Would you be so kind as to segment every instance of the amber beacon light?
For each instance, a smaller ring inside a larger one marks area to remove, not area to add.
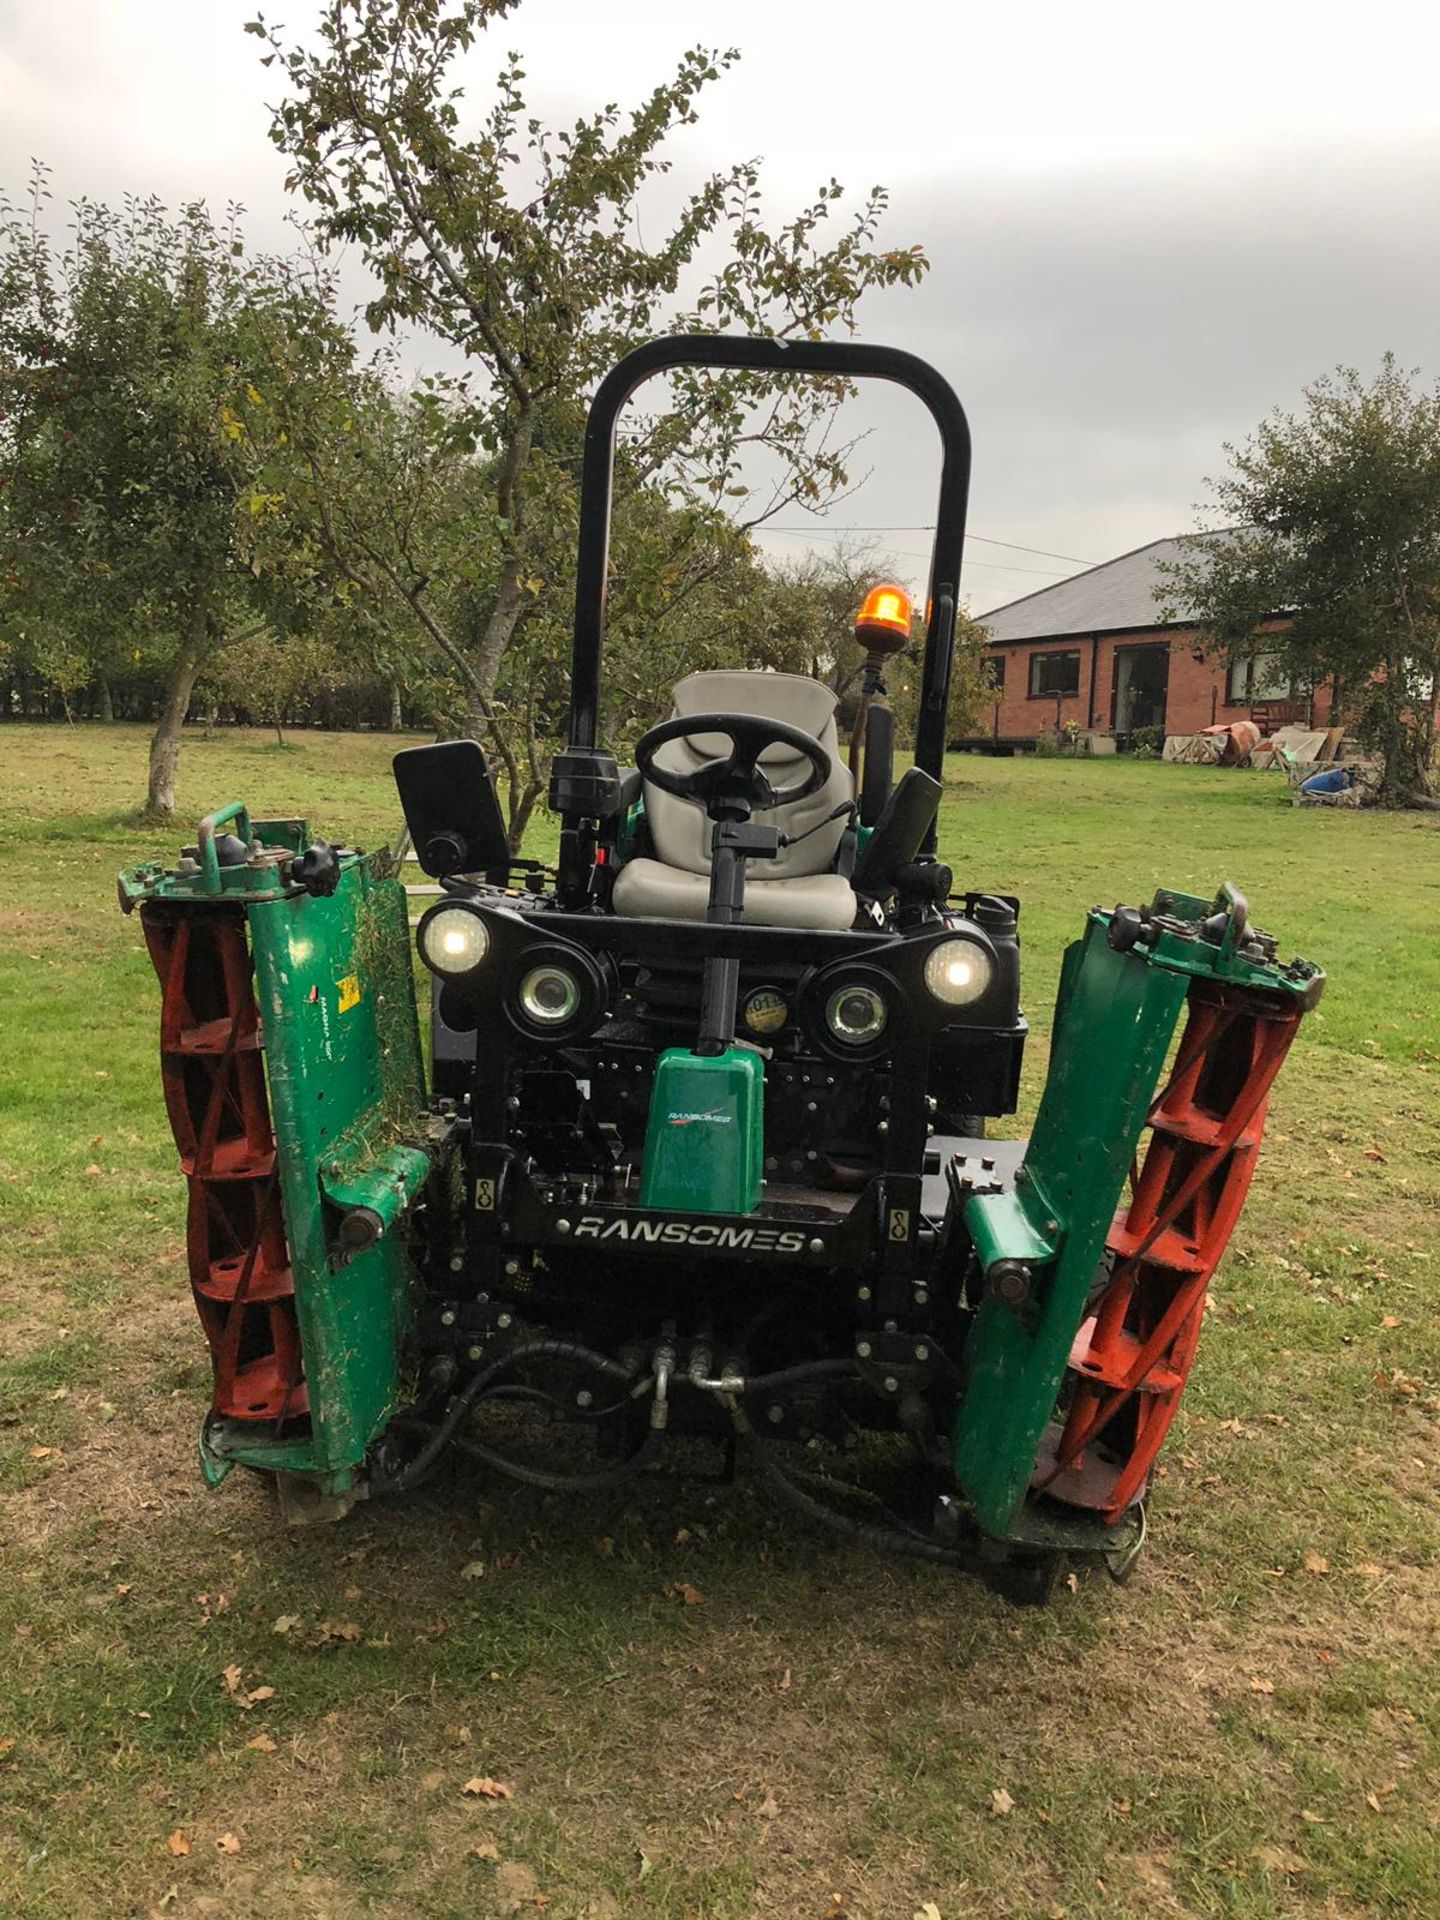
[[[889,582],[877,585],[868,592],[856,618],[855,633],[857,640],[873,651],[895,651],[909,642],[913,610],[910,596],[898,585]]]

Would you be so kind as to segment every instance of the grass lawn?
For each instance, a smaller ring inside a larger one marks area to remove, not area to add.
[[[1060,952],[1092,902],[1145,901],[1160,881],[1201,893],[1232,877],[1283,945],[1324,962],[1332,984],[1283,1073],[1254,1195],[1218,1282],[1196,1376],[1160,1473],[1148,1555],[1128,1588],[1086,1578],[1046,1612],[1013,1612],[971,1580],[878,1559],[782,1523],[755,1492],[666,1479],[586,1506],[457,1478],[331,1529],[284,1535],[263,1488],[239,1476],[207,1495],[193,1457],[209,1371],[184,1276],[182,1185],[159,1096],[156,989],[136,926],[115,908],[113,869],[179,844],[130,822],[144,773],[138,730],[0,727],[0,1916],[36,1920],[136,1915],[425,1920],[544,1912],[549,1920],[1123,1916],[1440,1915],[1440,1312],[1440,819],[1294,811],[1267,776],[1126,762],[953,761],[941,841],[960,882],[1022,895],[1035,1099]],[[330,836],[375,845],[396,821],[384,737],[229,735],[186,743],[181,784],[188,817],[235,797],[262,813],[303,811]],[[500,1800],[462,1791],[485,1777],[514,1787]]]

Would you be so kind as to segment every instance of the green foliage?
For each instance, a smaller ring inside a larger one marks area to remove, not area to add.
[[[1163,727],[1153,725],[1133,729],[1129,737],[1129,750],[1132,757],[1139,759],[1153,759],[1158,757],[1163,749],[1165,735]]]
[[[1241,447],[1226,447],[1231,471],[1211,486],[1215,511],[1238,524],[1231,532],[1196,542],[1191,552],[1167,570],[1166,599],[1196,609],[1200,622],[1232,660],[1256,651],[1257,634],[1303,686],[1333,680],[1343,693],[1359,734],[1379,751],[1384,765],[1381,799],[1392,806],[1429,789],[1435,744],[1437,687],[1440,683],[1440,389],[1421,391],[1388,354],[1371,383],[1344,367],[1308,387],[1300,416],[1275,412]],[[1267,630],[1280,614],[1289,625]]]
[[[47,175],[37,167],[27,210],[0,200],[0,618],[12,646],[65,688],[146,660],[164,667],[170,686],[151,752],[149,804],[170,811],[179,732],[197,672],[223,640],[267,617],[270,581],[241,531],[256,509],[257,457],[244,423],[279,342],[305,333],[339,338],[328,311],[328,288],[280,261],[248,257],[235,210],[218,226],[199,202],[171,214],[155,199],[127,198],[119,212],[89,200],[75,202],[70,242],[58,252],[46,226]]]

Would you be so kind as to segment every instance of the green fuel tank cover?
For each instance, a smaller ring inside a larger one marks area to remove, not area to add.
[[[763,1064],[758,1054],[735,1047],[718,1056],[703,1056],[679,1048],[667,1050],[659,1059],[651,1096],[640,1197],[643,1207],[677,1211],[732,1214],[752,1212],[760,1203],[764,1146],[763,1099]]]

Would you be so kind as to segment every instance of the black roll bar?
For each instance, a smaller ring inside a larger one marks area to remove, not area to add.
[[[964,410],[950,385],[926,362],[903,350],[862,344],[696,334],[661,337],[627,354],[601,382],[589,409],[584,446],[572,665],[570,749],[589,750],[596,746],[607,585],[615,431],[620,412],[637,387],[653,375],[683,365],[887,380],[907,388],[925,403],[941,435],[943,458],[930,579],[923,683],[914,761],[937,780],[941,778],[970,469],[970,434]]]

